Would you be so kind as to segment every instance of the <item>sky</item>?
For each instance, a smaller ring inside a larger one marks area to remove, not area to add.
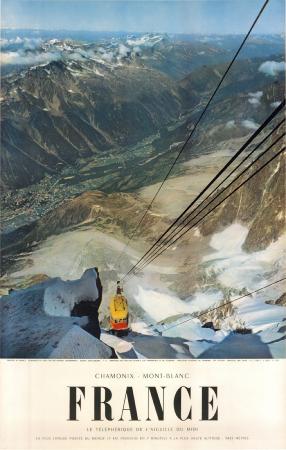
[[[125,1],[117,0],[2,0],[2,27],[11,28],[43,29],[52,30],[62,29],[69,30],[147,32],[221,34],[238,34],[246,32],[265,0],[129,0]],[[284,25],[284,0],[270,0],[255,30],[256,33],[282,33]]]

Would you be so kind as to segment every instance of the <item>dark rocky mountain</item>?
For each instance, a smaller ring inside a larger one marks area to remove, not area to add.
[[[134,36],[110,39],[106,41],[81,43],[77,41],[53,39],[48,41],[32,41],[34,47],[20,48],[21,37],[10,43],[9,38],[5,45],[16,52],[15,62],[8,61],[11,53],[3,53],[6,67],[10,67],[18,61],[18,70],[4,76],[1,89],[2,126],[1,185],[4,189],[18,188],[36,183],[46,175],[58,173],[63,167],[74,166],[78,160],[98,155],[107,155],[128,145],[134,144],[158,131],[165,137],[159,140],[157,147],[164,146],[169,137],[168,147],[178,134],[178,140],[182,140],[188,131],[187,125],[194,120],[220,78],[231,55],[230,49],[214,40],[206,41],[198,39],[189,42],[158,35]],[[259,91],[272,84],[272,102],[279,98],[278,89],[273,83],[283,84],[282,72],[271,78],[258,71],[263,59],[250,59],[237,61],[213,105],[212,117],[220,117],[221,122],[228,118],[233,104],[228,98],[234,99],[241,115],[245,115],[245,104],[251,115],[255,107],[247,102],[247,93]],[[262,107],[255,110],[261,117],[269,107],[270,98],[263,97]],[[187,113],[186,119],[175,133],[169,131],[169,125],[175,124]],[[261,49],[265,41],[254,44]],[[278,51],[279,45],[273,44],[274,53]],[[276,62],[282,58],[276,55]]]
[[[14,241],[34,242],[90,219],[97,210],[93,209],[94,195],[89,192],[96,189],[102,191],[105,206],[102,218],[97,218],[97,226],[102,219],[105,227],[111,216],[118,217],[119,223],[113,223],[126,238],[132,229],[132,220],[128,222],[125,215],[120,218],[120,210],[106,212],[105,208],[116,203],[113,197],[104,198],[107,192],[130,192],[159,181],[163,178],[179,147],[189,133],[192,126],[226,68],[224,60],[230,56],[225,47],[209,42],[172,40],[165,36],[151,35],[147,36],[133,36],[97,43],[84,43],[55,40],[41,43],[40,47],[29,51],[36,55],[51,55],[52,61],[25,68],[3,78],[1,98],[2,108],[2,127],[1,184],[4,190],[11,190],[4,199],[4,206],[10,205],[26,218],[19,222],[23,227],[4,236],[8,246]],[[281,56],[276,55],[274,65],[280,69],[271,75],[260,70],[264,58],[241,59],[236,62],[213,102],[190,146],[183,152],[181,163],[194,156],[219,150],[221,146],[235,150],[241,138],[247,137],[267,117],[284,95],[284,74],[281,68]],[[281,234],[282,226],[279,219],[271,233],[266,230],[270,220],[268,203],[280,209],[283,195],[282,189],[269,167],[269,196],[261,192],[255,183],[250,189],[247,198],[253,205],[251,219],[238,197],[232,201],[240,201],[239,215],[232,211],[230,202],[218,211],[202,230],[206,235],[216,231],[219,224],[230,224],[236,218],[255,227],[259,226],[263,237],[258,241],[265,245]],[[251,250],[256,248],[255,231],[250,231],[245,246]],[[136,199],[136,195],[126,198],[118,193],[122,208],[126,209],[130,199]],[[176,167],[172,176],[179,174],[184,169]],[[34,209],[39,209],[35,217],[28,221]],[[97,178],[103,181],[99,185],[93,183]],[[41,209],[41,204],[47,202],[49,207]],[[44,183],[31,186],[44,178]],[[78,196],[84,190],[88,193]],[[21,57],[27,57],[27,51]],[[275,200],[271,197],[275,191]],[[17,189],[25,186],[26,190]]]
[[[184,93],[173,81],[162,74],[152,70],[144,71],[131,64],[118,68],[114,71],[108,68],[98,70],[96,64],[87,66],[76,62],[69,64],[57,61],[30,69],[19,76],[4,80],[2,89],[4,100],[2,104],[2,187],[19,187],[36,182],[46,174],[54,172],[62,166],[72,164],[79,158],[83,158],[116,147],[133,143],[142,138],[157,131],[160,127],[176,117],[181,110]]]
[[[200,227],[201,232],[205,235],[210,235],[235,222],[239,222],[248,226],[249,230],[243,246],[246,251],[251,252],[265,249],[269,244],[276,241],[284,233],[286,228],[285,205],[286,192],[285,187],[285,152],[283,152],[263,169],[252,178],[224,202],[204,221]],[[258,169],[280,150],[285,147],[285,141],[281,140],[276,145],[259,160],[222,195],[226,195],[233,190]],[[279,135],[283,134],[283,126],[273,137],[273,142]],[[220,199],[219,197],[212,205],[216,205]]]

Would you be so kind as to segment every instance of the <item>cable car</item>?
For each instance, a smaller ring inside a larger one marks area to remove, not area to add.
[[[126,297],[122,294],[123,290],[120,286],[120,282],[117,282],[117,287],[116,294],[110,300],[109,306],[110,316],[110,332],[113,334],[128,334],[129,328],[129,318],[128,303]]]

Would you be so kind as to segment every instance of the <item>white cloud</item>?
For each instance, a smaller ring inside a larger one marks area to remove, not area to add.
[[[18,37],[10,39],[0,39],[0,47],[5,49],[6,48],[12,45],[15,46],[16,44],[17,48],[34,49],[40,46],[43,42],[44,41],[40,38],[28,38],[26,37],[22,38],[18,36]]]
[[[254,98],[250,98],[249,100],[248,98],[248,102],[254,106],[256,106],[260,105],[260,101],[258,99]]]
[[[120,44],[118,48],[119,55],[122,57],[127,57],[130,52],[130,48],[129,48],[122,44]]]
[[[263,93],[262,91],[258,91],[253,93],[249,92],[248,95],[249,97],[248,102],[254,106],[256,106],[260,105],[260,100],[263,95]]]
[[[233,120],[229,120],[226,124],[226,128],[230,129],[234,127],[235,127],[235,121]]]
[[[133,52],[138,55],[142,54],[141,53],[141,48],[139,46],[135,46],[134,48],[133,46]]]
[[[285,62],[283,61],[279,62],[273,61],[265,61],[267,62],[262,63],[259,68],[258,70],[268,76],[275,76],[280,72],[281,72],[285,71]]]
[[[271,107],[276,108],[280,105],[280,102],[278,101],[273,102],[271,103]]]
[[[258,100],[260,100],[263,95],[263,92],[262,91],[258,91],[253,93],[249,92],[248,95],[249,97],[254,98]]]
[[[4,52],[0,54],[0,63],[3,65],[32,65],[37,64],[46,63],[60,59],[61,57],[60,53],[55,52],[31,53],[26,53],[20,51],[16,52]]]
[[[251,119],[247,119],[242,121],[242,126],[243,126],[248,129],[252,130],[256,130],[259,126],[260,125],[256,123]]]

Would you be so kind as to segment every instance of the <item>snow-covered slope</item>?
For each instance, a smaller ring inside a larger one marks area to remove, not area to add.
[[[203,259],[202,266],[206,276],[206,281],[210,280],[212,285],[198,291],[184,301],[177,296],[169,292],[151,289],[139,283],[138,289],[135,295],[136,301],[145,312],[146,323],[152,325],[152,329],[160,333],[163,337],[183,339],[193,357],[219,358],[286,357],[286,338],[285,334],[286,306],[274,303],[285,291],[285,281],[275,284],[252,295],[230,303],[231,307],[223,306],[223,302],[229,302],[247,293],[252,292],[283,278],[283,267],[285,267],[285,235],[281,236],[277,241],[272,243],[264,250],[247,254],[243,249],[243,245],[249,230],[238,223],[234,223],[212,237],[210,245],[213,250]],[[206,321],[212,321],[219,324],[218,330],[201,327]],[[237,328],[247,334],[236,333]],[[133,346],[136,350],[137,341],[135,338]],[[199,315],[199,319],[193,317],[193,313]]]
[[[88,322],[87,317],[71,317],[71,308],[82,300],[89,300],[98,301],[98,290],[96,284],[97,275],[95,269],[87,269],[80,280],[71,282],[62,280],[58,278],[49,280],[35,285],[29,288],[13,292],[9,295],[0,298],[0,317],[1,327],[0,350],[1,357],[18,358],[71,358],[75,357],[104,358],[111,356],[111,352],[103,343],[99,344],[98,340],[91,335],[81,330],[80,326],[85,326]]]
[[[91,358],[102,359],[111,358],[112,354],[111,348],[106,345],[102,342],[77,326],[73,326],[60,341],[57,346],[52,352],[50,356],[52,358],[76,359],[85,358]]]
[[[95,269],[87,269],[79,280],[68,281],[64,281],[60,279],[56,279],[54,283],[45,290],[44,297],[44,310],[48,315],[55,316],[70,316],[75,304],[79,303],[81,300],[97,302],[99,298],[99,294],[96,282],[98,276]]]

